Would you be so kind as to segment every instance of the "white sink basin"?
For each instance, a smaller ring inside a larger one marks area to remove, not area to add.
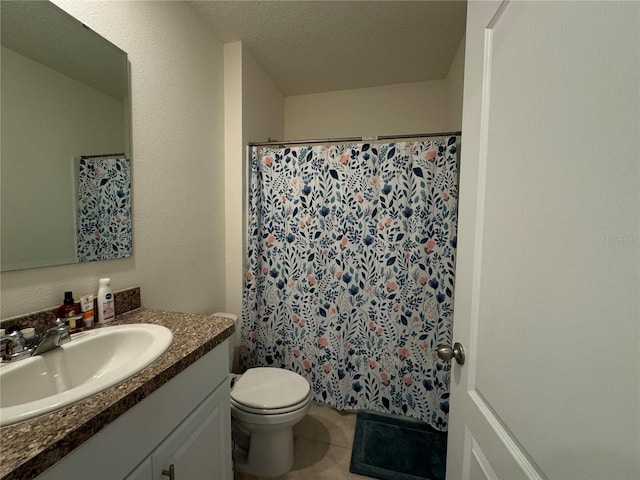
[[[152,363],[170,346],[173,336],[168,328],[152,324],[132,324],[102,328],[74,335],[69,343],[43,354],[19,361],[14,364],[3,364],[0,368],[0,426],[12,424],[51,412],[106,389],[132,376]]]

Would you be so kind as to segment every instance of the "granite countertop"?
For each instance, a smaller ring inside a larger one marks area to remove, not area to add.
[[[173,332],[173,341],[168,350],[149,366],[129,379],[101,392],[55,412],[16,424],[0,428],[0,479],[5,480],[24,480],[34,478],[161,386],[210,351],[233,333],[233,320],[212,315],[183,313],[144,309],[139,309],[120,316],[106,326],[121,325],[136,323],[150,323],[165,326]]]

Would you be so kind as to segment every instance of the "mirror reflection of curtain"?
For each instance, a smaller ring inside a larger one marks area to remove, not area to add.
[[[435,347],[451,342],[454,289],[458,191],[456,137],[433,140],[378,145],[362,143],[344,145],[285,148],[252,148],[249,208],[248,253],[241,336],[241,367],[271,366],[285,368],[301,374],[310,382],[315,400],[343,409],[367,409],[409,416],[423,420],[439,430],[447,430],[450,365],[437,359]]]
[[[123,158],[81,158],[79,162],[78,175],[78,222],[77,249],[78,261],[83,262],[128,257],[132,252],[131,189],[130,160]]]

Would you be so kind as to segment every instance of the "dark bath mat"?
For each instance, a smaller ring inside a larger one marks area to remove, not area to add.
[[[423,422],[403,417],[365,411],[359,411],[357,416],[350,468],[350,472],[385,480],[445,480],[447,433],[437,431]]]

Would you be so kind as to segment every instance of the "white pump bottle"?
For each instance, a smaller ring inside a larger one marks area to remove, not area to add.
[[[98,311],[98,323],[106,323],[115,319],[115,309],[114,296],[110,284],[110,278],[101,278],[99,281],[99,288],[97,297]]]

